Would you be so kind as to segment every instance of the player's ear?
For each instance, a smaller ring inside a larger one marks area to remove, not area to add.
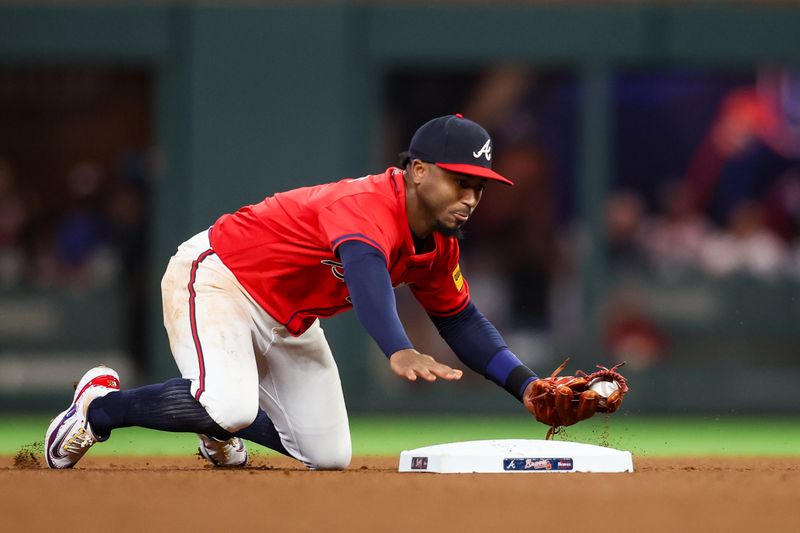
[[[411,176],[410,176],[413,183],[418,184],[423,180],[425,176],[428,171],[427,167],[425,163],[418,159],[412,159],[410,166]]]

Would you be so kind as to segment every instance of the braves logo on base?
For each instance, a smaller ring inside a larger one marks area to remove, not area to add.
[[[411,470],[426,470],[428,467],[428,457],[412,457],[411,464]]]
[[[503,469],[506,471],[548,471],[552,470],[563,471],[573,470],[574,464],[572,458],[505,458],[503,461]]]

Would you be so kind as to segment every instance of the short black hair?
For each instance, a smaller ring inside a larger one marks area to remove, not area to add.
[[[399,168],[403,168],[403,169],[407,168],[410,163],[411,163],[412,159],[408,151],[403,151],[398,156],[398,164]]]

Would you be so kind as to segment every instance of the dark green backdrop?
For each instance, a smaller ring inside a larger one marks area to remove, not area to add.
[[[588,236],[600,245],[601,212],[610,171],[611,115],[609,80],[613,69],[623,66],[686,64],[750,67],[770,61],[797,65],[800,55],[800,10],[784,7],[729,6],[719,3],[702,6],[475,6],[407,7],[340,2],[317,5],[242,5],[226,7],[205,5],[0,6],[0,65],[72,64],[133,65],[150,67],[155,75],[157,139],[167,163],[157,182],[151,271],[153,296],[149,346],[156,379],[175,373],[161,324],[158,281],[169,256],[182,240],[211,224],[218,215],[284,188],[382,169],[387,162],[377,160],[381,74],[397,65],[446,65],[479,66],[512,61],[567,67],[577,72],[582,91],[579,149],[580,208]],[[329,321],[327,327],[342,373],[349,405],[357,409],[492,408],[514,404],[503,392],[487,386],[485,394],[468,396],[448,385],[411,394],[404,388],[382,388],[364,352],[369,343],[350,315]],[[638,374],[641,394],[631,400],[632,408],[681,410],[691,407],[689,394],[720,364],[701,363],[690,373],[683,367]],[[576,345],[578,361],[588,362],[597,343],[596,310],[608,283],[599,245],[585,258],[583,282],[588,330]],[[792,370],[746,369],[773,389],[787,391],[781,398],[759,393],[732,399],[709,393],[708,408],[798,409],[791,399]],[[741,380],[743,369],[724,368],[725,379]]]

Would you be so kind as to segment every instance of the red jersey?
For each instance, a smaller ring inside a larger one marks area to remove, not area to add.
[[[459,246],[456,238],[434,232],[435,249],[417,255],[408,221],[403,172],[390,166],[384,173],[278,193],[257,204],[243,207],[235,213],[223,215],[214,223],[210,238],[213,250],[253,298],[275,319],[286,326],[292,335],[300,335],[319,317],[329,317],[352,307],[341,262],[335,252],[341,243],[351,240],[362,241],[380,250],[384,256],[393,286],[408,285],[417,299],[430,314],[449,317],[463,310],[469,302],[469,288],[459,269]]]

